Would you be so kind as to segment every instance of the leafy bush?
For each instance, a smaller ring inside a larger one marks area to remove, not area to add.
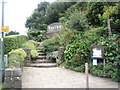
[[[48,39],[42,42],[40,48],[41,49],[46,52],[51,52],[57,50],[52,46],[54,46],[56,42],[55,43],[54,38],[49,38],[51,39]]]
[[[85,72],[85,65],[84,64],[80,66],[75,68],[74,70],[78,72]]]
[[[33,50],[36,50],[37,48],[36,42],[32,40],[30,40],[26,42],[22,45],[22,48],[29,48]]]
[[[6,36],[4,39],[5,43],[4,41],[5,49],[5,54],[6,54],[12,50],[13,49],[14,50],[22,47],[22,44],[26,42],[28,39],[28,37],[23,35],[9,35],[11,36]]]
[[[64,53],[65,59],[68,63],[75,66],[79,66],[87,61],[88,61],[90,56],[89,55],[89,48],[88,48],[90,44],[88,44],[90,43],[85,41],[83,42],[81,41],[77,41],[75,42],[74,42],[66,47],[66,49]],[[86,42],[87,43],[83,43],[85,42]]]
[[[89,65],[89,70],[91,74],[97,76],[101,77],[105,77],[105,73],[103,69],[103,63],[100,63],[96,66],[94,66],[91,62]]]
[[[30,30],[27,32],[29,39],[30,39],[38,41],[41,41],[45,39],[46,37],[45,36],[45,32],[47,31],[43,30]]]
[[[69,69],[69,66],[67,62],[62,62],[64,63],[60,63],[62,64],[59,66],[64,67],[68,69]]]
[[[106,63],[109,64],[111,63],[112,64],[111,69],[109,66],[110,70],[108,71],[113,72],[111,74],[111,78],[115,81],[120,81],[119,73],[120,75],[119,71],[120,73],[119,65],[120,67],[120,63],[119,59],[120,61],[119,57],[120,59],[119,54],[118,48],[120,48],[118,46],[117,35],[113,35],[115,36],[112,36],[106,39],[106,41],[105,46],[106,44],[105,51]]]
[[[77,37],[77,33],[79,32],[72,30],[74,31],[66,30],[68,31],[64,31],[58,34],[54,35],[55,36],[48,38],[50,39],[45,40],[41,43],[40,48],[44,51],[48,53],[51,52],[58,50],[59,47],[64,46],[65,46],[70,43],[74,41],[73,40]]]
[[[95,66],[91,64],[89,65],[90,71],[91,74],[97,76],[101,77],[112,78],[113,81],[120,81],[119,73],[120,75],[119,71],[120,73],[120,71],[118,67],[117,68],[113,65],[115,64],[113,64],[110,62],[111,63],[107,63],[104,67],[103,64],[104,63],[99,63],[97,64],[99,65]],[[102,64],[102,68],[101,66]],[[100,69],[100,67],[101,67],[101,68]]]
[[[71,70],[74,70],[75,68],[75,66],[69,66],[70,71]]]
[[[18,49],[14,50],[13,49],[10,53],[9,51],[9,65],[13,67],[19,66],[22,67],[23,66],[26,55],[26,52],[22,49]]]
[[[37,58],[38,56],[37,48],[38,50],[37,45],[38,43],[33,40],[30,40],[28,41],[22,45],[23,48],[26,49],[24,48],[29,49],[27,48],[31,49],[30,54],[31,58],[32,58],[32,60]],[[27,53],[27,55],[28,54],[30,53]],[[29,56],[29,55],[28,55],[28,56]]]
[[[31,58],[34,59],[36,59],[38,57],[38,53],[37,50],[31,50],[30,55],[31,53]]]
[[[90,45],[94,44],[98,44],[95,42],[97,42],[105,29],[102,27],[98,27],[100,28],[93,28],[89,30],[88,30],[83,34],[77,35],[77,36],[73,43],[67,45],[65,50],[64,52],[65,60],[68,64],[69,62],[70,67],[71,65],[78,66],[79,66],[85,63],[86,62],[90,61]]]

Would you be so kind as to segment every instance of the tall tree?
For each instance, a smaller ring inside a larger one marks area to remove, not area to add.
[[[64,13],[67,9],[68,8],[72,5],[76,3],[74,2],[55,2],[51,4],[48,2],[42,2],[39,4],[38,5],[37,9],[35,9],[31,16],[27,18],[25,26],[26,26],[26,28],[34,30],[34,29],[39,30],[45,30],[47,29],[47,25],[52,23],[54,22],[58,22],[59,19],[62,13]]]
[[[108,2],[110,3],[104,2],[88,2],[87,6],[88,4],[87,8],[88,7],[87,13],[88,11],[87,16],[86,14],[89,24],[89,25],[96,26],[102,26],[103,24],[104,23],[100,20],[99,15],[101,15],[102,16],[104,12],[104,6],[114,6],[115,4],[116,3],[112,3]]]
[[[119,29],[120,25],[120,3],[114,3],[114,6],[108,5],[104,6],[103,15],[99,17],[103,19],[103,23],[105,27],[106,25],[108,27],[108,31],[110,36],[113,34],[119,34],[120,32],[120,27]]]
[[[86,15],[86,12],[85,12],[87,8],[86,7],[86,3],[80,2],[76,3],[76,4],[71,6],[71,7],[67,9],[65,13],[64,13],[60,19],[61,22],[64,27],[69,29],[74,30],[83,31],[89,27],[88,24],[87,19],[85,15]]]
[[[38,5],[37,9],[35,9],[31,16],[27,18],[25,26],[27,27],[25,28],[32,29],[45,30],[47,27],[46,22],[45,24],[46,20],[45,22],[46,18],[45,20],[46,16],[46,11],[47,7],[51,4],[48,2],[42,2],[39,4]]]
[[[46,31],[47,27],[47,25],[52,23],[54,22],[58,22],[59,18],[61,15],[61,13],[64,13],[67,8],[68,8],[75,3],[67,2],[55,2],[51,4],[48,2],[40,2],[42,3],[38,4],[38,6],[34,11],[31,16],[27,18],[25,26],[26,26],[27,29],[28,27],[28,32],[27,32],[30,39],[38,40],[36,39],[40,37],[41,38],[40,40],[44,39],[43,37],[42,39],[40,35],[44,36],[44,33],[40,33],[38,32],[45,31]]]
[[[46,20],[47,24],[50,24],[54,22],[58,22],[60,17],[61,17],[61,13],[62,15],[68,8],[76,3],[77,2],[55,2],[51,4],[47,9],[46,16],[47,16]]]
[[[114,6],[106,6],[105,5],[104,10],[103,18],[107,18],[107,22],[109,33],[110,37],[112,34],[111,26],[110,19],[110,15],[112,15],[112,14],[117,12],[117,6],[112,7]]]

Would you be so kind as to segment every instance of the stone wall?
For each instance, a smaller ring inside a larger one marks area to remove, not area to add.
[[[21,68],[8,68],[6,69],[5,70],[5,75],[4,84],[5,88],[21,88],[22,87],[21,82],[21,76],[22,72]]]

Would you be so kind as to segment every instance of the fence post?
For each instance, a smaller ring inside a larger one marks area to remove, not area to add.
[[[89,90],[89,72],[88,63],[85,63],[85,67],[86,79],[86,90]]]

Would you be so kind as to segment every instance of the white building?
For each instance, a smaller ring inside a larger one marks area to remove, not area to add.
[[[62,23],[57,22],[53,23],[49,25],[48,24],[47,30],[46,36],[47,34],[47,36],[51,36],[56,33],[59,33],[61,30],[61,24]]]

